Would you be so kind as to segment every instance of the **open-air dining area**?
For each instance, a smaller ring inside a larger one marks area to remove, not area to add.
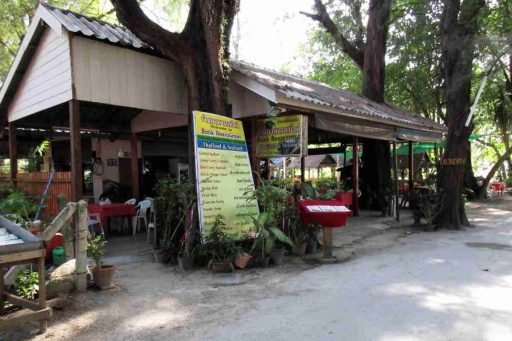
[[[403,40],[439,39],[433,26],[451,16],[463,22],[466,4],[443,8],[444,0],[434,7],[406,4],[401,15],[392,0],[326,2],[311,0],[311,12],[297,11],[311,25],[307,44],[300,44],[291,64],[273,68],[246,61],[238,49],[244,23],[235,19],[240,1],[201,2],[197,1],[146,2],[113,0],[104,4],[93,0],[85,10],[79,1],[66,5],[56,1],[43,1],[27,14],[16,49],[10,52],[9,69],[0,62],[0,339],[136,340],[178,338],[204,340],[279,340],[298,339],[400,340],[428,333],[435,323],[467,323],[471,314],[443,319],[438,316],[478,305],[478,317],[508,312],[500,303],[490,307],[481,285],[509,287],[508,265],[498,253],[512,250],[508,244],[512,169],[508,109],[508,92],[496,95],[512,78],[505,69],[505,82],[499,86],[491,68],[506,65],[500,56],[486,72],[487,59],[481,61],[481,83],[464,85],[465,91],[444,89],[457,83],[447,62],[476,52],[451,52],[462,44],[446,45],[446,36],[425,53],[423,44],[406,51],[396,48]],[[169,32],[153,17],[174,12],[179,16],[190,11],[181,31]],[[417,22],[430,27],[420,34],[406,30],[419,13],[406,11],[410,7],[430,13]],[[0,25],[0,58],[12,40],[2,38],[7,25]],[[430,60],[421,79],[409,79],[425,59]],[[472,335],[465,324],[446,335]],[[298,18],[287,13],[275,18],[274,24]],[[362,326],[361,330],[346,327],[351,318]],[[415,310],[429,321],[424,325],[415,320]],[[403,325],[408,334],[394,333],[393,325]],[[230,32],[238,29],[235,43],[230,42]],[[471,71],[472,61],[459,67]],[[449,23],[444,23],[442,35],[447,34]],[[492,90],[484,90],[489,77]]]

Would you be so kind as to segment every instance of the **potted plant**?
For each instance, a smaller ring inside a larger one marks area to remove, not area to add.
[[[227,272],[234,271],[233,263],[235,259],[240,252],[240,248],[236,244],[236,243],[227,236],[224,231],[226,225],[224,222],[224,218],[222,215],[218,214],[215,218],[206,241],[201,251],[209,256],[208,268],[215,272]]]
[[[108,289],[112,287],[112,281],[115,268],[113,265],[104,265],[102,260],[105,253],[105,247],[107,243],[101,235],[98,235],[87,244],[87,250],[92,258],[94,262],[94,266],[92,270],[92,273],[95,284],[102,290]]]
[[[268,265],[276,241],[293,247],[294,245],[291,239],[279,229],[275,227],[270,214],[267,212],[261,212],[258,217],[252,217],[255,229],[255,236],[252,248],[250,252],[259,256],[259,260],[264,266]],[[278,251],[273,255],[278,257],[277,252],[285,252],[284,251]]]

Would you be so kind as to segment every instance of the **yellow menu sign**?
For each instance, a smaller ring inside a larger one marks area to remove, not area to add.
[[[304,127],[307,128],[307,124],[304,124],[305,118],[301,115],[291,115],[287,116],[282,116],[258,120],[256,126],[256,155],[260,158],[266,158],[286,156],[302,156],[304,139]]]
[[[196,175],[200,226],[203,235],[207,235],[215,218],[219,214],[223,215],[226,226],[226,233],[236,238],[244,238],[253,226],[251,217],[259,214],[257,203],[253,201],[248,202],[245,193],[248,189],[254,189],[254,185],[242,122],[223,116],[196,111],[193,114]]]

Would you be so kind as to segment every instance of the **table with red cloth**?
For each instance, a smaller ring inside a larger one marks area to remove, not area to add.
[[[99,214],[100,219],[101,223],[105,226],[108,218],[119,217],[132,217],[136,215],[136,206],[132,204],[116,203],[112,203],[110,204],[106,204],[102,205],[98,204],[88,204],[88,212],[91,213]]]
[[[353,192],[337,192],[335,196],[335,199],[338,201],[342,202],[345,206],[349,207],[352,205],[353,201]]]
[[[351,210],[339,211],[312,211],[308,208],[311,206],[332,206],[345,207],[344,203],[336,200],[302,200],[298,202],[300,215],[303,223],[306,227],[310,223],[314,223],[319,225],[323,228],[324,252],[324,258],[332,258],[332,228],[340,228],[346,225],[347,218],[351,215]]]
[[[505,189],[505,183],[501,182],[494,182],[490,184],[490,186],[491,190],[497,192],[501,195],[502,195]]]

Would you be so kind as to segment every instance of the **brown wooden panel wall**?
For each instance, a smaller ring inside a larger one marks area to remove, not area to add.
[[[43,217],[53,216],[57,215],[59,211],[58,204],[58,196],[62,194],[69,200],[71,197],[71,172],[56,172],[46,198],[42,212]],[[50,172],[33,172],[29,173],[18,173],[17,176],[16,181],[18,189],[33,197],[38,202],[43,194],[50,175]],[[0,175],[0,181],[5,182],[11,180]]]

